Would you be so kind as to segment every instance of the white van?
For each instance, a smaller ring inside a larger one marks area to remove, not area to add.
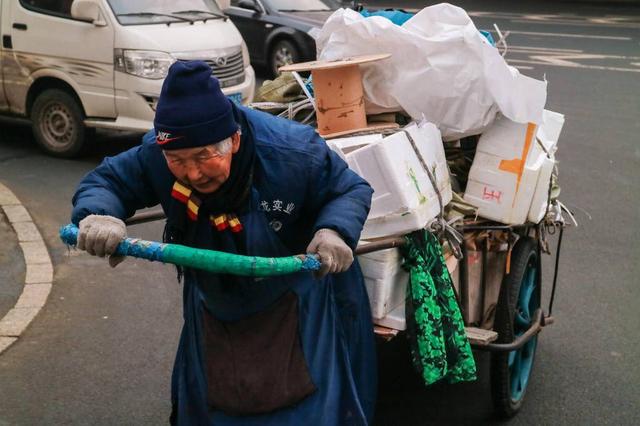
[[[156,102],[169,66],[176,60],[202,59],[207,62],[220,82],[224,93],[237,102],[252,102],[255,85],[255,77],[244,41],[232,22],[224,15],[215,0],[0,0],[0,32],[2,36],[0,78],[0,113],[23,116],[31,119],[35,140],[48,152],[56,156],[71,157],[78,154],[94,128],[103,128],[144,131],[151,129]]]

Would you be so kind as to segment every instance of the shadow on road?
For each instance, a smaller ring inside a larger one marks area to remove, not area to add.
[[[30,123],[25,120],[16,119],[0,118],[0,143],[7,152],[0,159],[0,163],[4,161],[30,156],[45,155],[37,145],[31,131]],[[98,163],[103,158],[107,156],[112,156],[138,145],[141,141],[143,133],[139,132],[121,131],[97,129],[94,138],[88,141],[89,144],[86,150],[79,158],[85,160],[94,160]]]
[[[389,342],[378,344],[378,357],[379,391],[376,411],[375,426],[406,425],[486,425],[497,424],[492,412],[489,377],[489,356],[485,353],[475,353],[478,380],[474,382],[457,384],[437,383],[426,388],[412,366],[406,336],[400,335]]]

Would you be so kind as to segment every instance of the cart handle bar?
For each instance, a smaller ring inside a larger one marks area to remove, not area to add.
[[[376,251],[397,247],[404,245],[405,241],[403,237],[391,237],[363,245],[358,246],[355,251],[355,255],[367,254]],[[152,211],[147,211],[138,213],[131,217],[124,222],[128,225],[132,225],[150,222],[153,221],[165,219],[166,217],[163,211],[159,210],[154,210]]]

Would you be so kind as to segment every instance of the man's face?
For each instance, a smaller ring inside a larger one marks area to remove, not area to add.
[[[229,177],[231,165],[232,155],[238,151],[240,144],[240,135],[239,132],[231,136],[231,150],[223,154],[218,151],[214,144],[201,147],[172,150],[163,151],[169,168],[172,174],[178,179],[186,183],[199,192],[205,194],[209,194],[215,192]]]

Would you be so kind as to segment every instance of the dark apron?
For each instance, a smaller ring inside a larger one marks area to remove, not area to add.
[[[260,312],[238,321],[232,322],[219,321],[211,314],[205,311],[203,323],[204,337],[205,368],[208,386],[208,402],[211,408],[233,415],[253,415],[266,413],[295,404],[316,390],[309,373],[301,346],[298,327],[298,298],[293,292],[289,291],[271,306]]]

